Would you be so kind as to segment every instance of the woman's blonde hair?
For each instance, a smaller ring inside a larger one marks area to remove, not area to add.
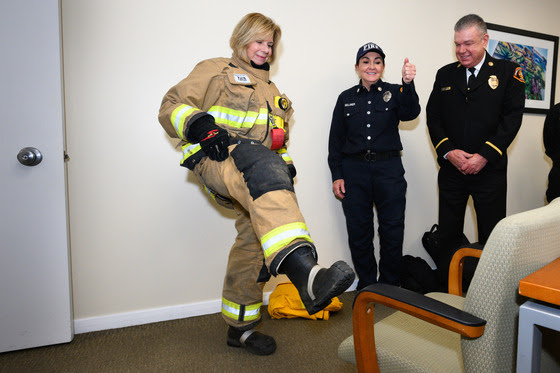
[[[234,56],[248,63],[250,62],[246,52],[247,46],[252,42],[260,39],[272,34],[273,40],[272,53],[268,61],[270,64],[274,61],[276,54],[276,49],[281,36],[281,30],[279,26],[275,24],[273,20],[259,13],[250,13],[243,17],[236,26],[233,31],[230,41],[230,47],[232,48]]]

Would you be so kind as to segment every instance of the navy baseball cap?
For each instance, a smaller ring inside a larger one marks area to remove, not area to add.
[[[382,49],[377,44],[370,42],[368,42],[359,48],[359,49],[356,56],[356,64],[358,64],[360,58],[362,57],[369,52],[375,52],[379,54],[382,58],[383,60],[385,59],[385,55]]]

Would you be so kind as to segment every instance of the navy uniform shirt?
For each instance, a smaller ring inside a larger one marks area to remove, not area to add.
[[[341,162],[344,155],[354,155],[371,151],[377,153],[402,150],[398,127],[400,121],[407,121],[416,118],[420,112],[420,108],[418,96],[415,91],[414,83],[400,85],[387,83],[379,80],[369,91],[360,84],[346,90],[339,95],[333,114],[330,132],[328,161],[333,181],[343,178]]]

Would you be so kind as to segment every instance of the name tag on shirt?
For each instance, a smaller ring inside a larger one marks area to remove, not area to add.
[[[233,75],[235,82],[242,84],[246,84],[250,83],[250,79],[247,74],[233,74]]]

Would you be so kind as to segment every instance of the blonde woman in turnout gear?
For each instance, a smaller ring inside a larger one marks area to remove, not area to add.
[[[343,261],[336,262],[328,269],[317,265],[317,253],[298,205],[293,185],[296,170],[286,148],[289,131],[288,122],[293,112],[291,101],[269,80],[269,64],[273,62],[282,30],[270,19],[257,12],[246,15],[236,26],[230,40],[233,53],[231,58],[215,58],[200,62],[186,78],[170,89],[164,97],[160,108],[159,121],[170,137],[181,139],[183,149],[182,165],[193,171],[199,181],[218,203],[230,206],[237,214],[236,227],[238,234],[229,256],[222,297],[222,315],[228,325],[227,344],[234,347],[245,347],[249,352],[260,355],[270,355],[277,349],[274,338],[253,330],[260,323],[263,288],[270,275],[286,274],[296,287],[309,314],[314,314],[329,305],[332,298],[344,292],[352,283],[355,276],[353,270]]]

